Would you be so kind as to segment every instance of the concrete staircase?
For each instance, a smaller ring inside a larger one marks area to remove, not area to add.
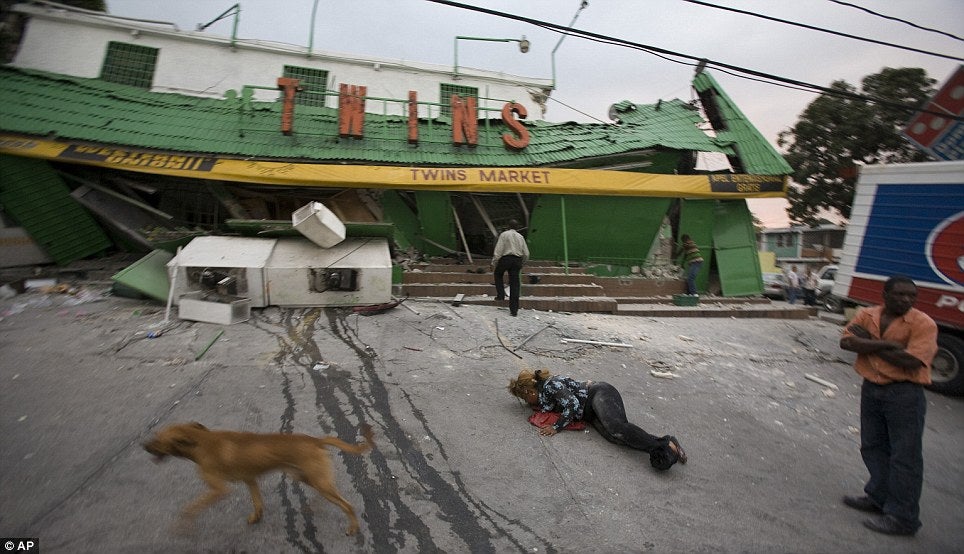
[[[789,319],[805,319],[818,314],[815,308],[773,303],[765,297],[701,297],[698,306],[675,306],[673,295],[686,293],[683,280],[660,280],[594,276],[579,267],[564,268],[553,262],[531,261],[523,268],[520,304],[522,310],[593,313],[662,317],[755,317]],[[410,268],[403,273],[402,283],[393,287],[395,296],[438,300],[449,303],[508,306],[506,302],[496,302],[493,274],[488,263],[463,264],[442,259]]]

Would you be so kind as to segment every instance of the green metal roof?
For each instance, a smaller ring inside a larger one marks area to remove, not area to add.
[[[0,66],[0,131],[129,147],[268,160],[316,161],[320,163],[363,163],[368,164],[514,167],[525,166],[593,166],[585,161],[623,155],[646,157],[657,151],[688,150],[718,152],[731,156],[744,149],[731,147],[747,137],[712,138],[698,129],[699,113],[682,101],[672,100],[653,105],[620,104],[620,124],[597,124],[524,122],[532,138],[523,152],[508,151],[500,138],[509,129],[499,120],[480,120],[478,147],[453,146],[451,124],[447,119],[419,120],[419,144],[408,145],[406,118],[366,113],[363,139],[339,138],[337,109],[296,106],[293,135],[281,134],[281,102],[256,102],[234,93],[218,99],[155,92],[89,79]],[[747,164],[747,173],[790,174],[789,166]],[[770,146],[756,133],[763,145]]]
[[[711,116],[711,122],[719,140],[732,144],[743,167],[742,173],[776,175],[787,175],[793,172],[792,168],[758,131],[709,73],[702,71],[693,78],[693,86],[706,107],[707,96],[712,96],[720,118],[717,122]]]

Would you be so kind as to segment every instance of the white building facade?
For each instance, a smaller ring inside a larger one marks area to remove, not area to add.
[[[279,99],[278,77],[298,78],[303,88],[312,94],[301,96],[316,106],[337,107],[339,84],[367,87],[366,112],[407,116],[408,94],[414,91],[420,104],[418,117],[432,118],[444,113],[452,93],[477,97],[480,118],[499,117],[501,107],[509,101],[524,105],[529,119],[543,119],[546,101],[552,89],[552,81],[474,69],[316,51],[303,46],[219,36],[197,31],[181,31],[171,23],[124,18],[43,2],[15,5],[12,10],[28,18],[19,50],[10,66],[88,78],[101,78],[154,91],[217,98],[229,93],[248,94],[256,101],[273,101]],[[149,75],[128,75],[134,67],[150,67]]]

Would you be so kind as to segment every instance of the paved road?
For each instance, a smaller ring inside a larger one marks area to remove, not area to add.
[[[68,306],[66,297],[29,294],[0,302],[0,535],[39,535],[43,552],[562,552],[954,552],[964,546],[964,400],[929,394],[921,533],[914,539],[882,537],[861,527],[862,515],[840,505],[841,495],[859,492],[866,475],[858,454],[858,382],[837,342],[839,326],[820,320],[642,318],[524,311],[516,319],[500,308],[413,302],[377,316],[360,317],[343,310],[258,310],[251,321],[227,327],[178,321],[158,339],[143,338],[163,320],[163,306],[119,298]],[[209,427],[266,432],[289,431],[356,439],[362,421],[375,426],[377,449],[364,457],[333,455],[339,488],[360,513],[362,532],[346,538],[342,512],[281,474],[261,479],[266,506],[264,521],[252,527],[243,522],[251,506],[244,486],[200,517],[194,533],[178,534],[172,528],[178,511],[202,489],[192,463],[176,459],[156,465],[139,444],[161,426],[196,419]],[[646,456],[611,445],[594,432],[568,432],[542,439],[526,421],[528,410],[506,393],[507,379],[526,367],[611,382],[623,392],[631,419],[654,433],[678,435],[691,457],[690,463],[661,474],[651,470]],[[565,337],[630,344],[619,348],[560,342]],[[835,392],[804,377],[807,373],[836,384]],[[653,377],[651,370],[674,373],[675,379]]]

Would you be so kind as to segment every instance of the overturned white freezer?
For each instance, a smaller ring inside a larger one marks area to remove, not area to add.
[[[184,294],[202,291],[214,302],[219,299],[248,298],[252,307],[276,306],[291,307],[319,306],[324,307],[380,304],[391,300],[392,272],[390,252],[386,238],[349,238],[330,248],[323,248],[303,237],[265,238],[231,237],[199,237],[191,241],[168,265],[175,272],[173,297],[177,303]]]

